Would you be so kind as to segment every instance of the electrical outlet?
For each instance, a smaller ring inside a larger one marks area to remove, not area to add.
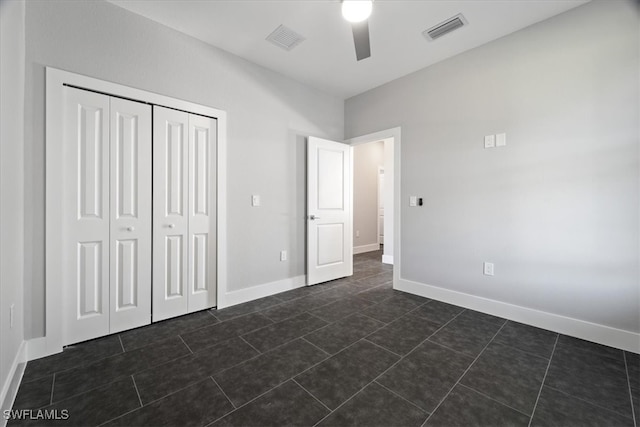
[[[417,205],[417,196],[410,196],[409,206],[412,207],[418,206]]]
[[[358,238],[360,237],[360,231],[358,230],[356,230],[355,237]]]
[[[493,276],[494,276],[494,265],[493,263],[485,262],[484,265],[484,275]]]
[[[506,138],[506,133],[501,133],[496,135],[496,139],[495,143],[496,147],[500,147],[505,146],[507,145]]]
[[[254,207],[260,206],[261,201],[259,195],[252,195],[251,202]]]
[[[14,318],[15,304],[11,304],[10,309],[10,329],[12,329],[14,324]]]
[[[484,148],[493,148],[496,146],[495,135],[488,135],[484,137]]]
[[[280,261],[287,261],[287,252],[286,250],[282,250],[280,253]]]

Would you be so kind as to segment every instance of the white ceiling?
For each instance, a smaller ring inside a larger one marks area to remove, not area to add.
[[[356,61],[350,24],[342,19],[339,0],[108,0],[112,3],[304,83],[343,98],[351,97],[375,87],[583,4],[590,0],[471,0],[463,1],[409,0],[376,0],[369,22],[372,56],[362,61]],[[288,52],[267,42],[265,38],[281,23],[307,38],[300,45]],[[435,41],[428,41],[420,34],[425,30],[461,12],[468,21],[468,25]]]

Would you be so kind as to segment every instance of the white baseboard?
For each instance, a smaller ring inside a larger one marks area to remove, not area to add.
[[[393,265],[394,263],[394,259],[393,255],[383,255],[382,258],[382,263],[387,264]]]
[[[640,354],[640,334],[563,316],[472,295],[403,279],[401,279],[394,285],[395,289],[482,312],[522,323],[590,341]]]
[[[240,290],[227,292],[224,296],[219,296],[218,309],[224,308],[250,301],[301,287],[305,286],[306,282],[306,276],[304,275],[303,275],[263,284]]]
[[[380,245],[376,243],[374,244],[365,245],[359,246],[354,246],[353,249],[353,253],[354,255],[373,251],[377,251],[380,250]]]
[[[13,361],[7,377],[4,382],[0,396],[0,402],[2,405],[0,415],[0,425],[5,426],[7,422],[2,415],[5,410],[11,409],[15,400],[24,371],[27,359],[27,342],[23,340],[20,346]]]
[[[33,338],[27,341],[27,352],[26,350],[27,360],[29,361],[37,359],[48,356],[55,353],[51,353],[47,348],[47,337],[41,337],[39,338]]]

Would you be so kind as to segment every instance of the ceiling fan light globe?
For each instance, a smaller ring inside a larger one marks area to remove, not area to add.
[[[355,23],[361,22],[367,19],[371,15],[372,9],[372,0],[343,0],[342,5],[342,14],[345,19],[350,22]]]

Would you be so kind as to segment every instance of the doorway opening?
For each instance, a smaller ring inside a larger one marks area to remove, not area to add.
[[[393,176],[388,176],[393,174],[394,152],[395,137],[390,137],[357,143],[352,143],[353,149],[354,178],[353,183],[353,252],[354,256],[373,252],[370,256],[376,257],[376,252],[380,253],[379,261],[386,264],[393,264],[393,241],[394,237],[393,222],[394,193]]]
[[[396,127],[352,138],[344,141],[354,147],[364,144],[380,141],[384,141],[384,188],[386,189],[384,199],[384,240],[381,255],[381,262],[393,265],[393,286],[395,287],[399,281],[401,269],[401,248],[400,244],[401,228],[400,218],[401,206],[400,200],[401,162],[401,127]]]

